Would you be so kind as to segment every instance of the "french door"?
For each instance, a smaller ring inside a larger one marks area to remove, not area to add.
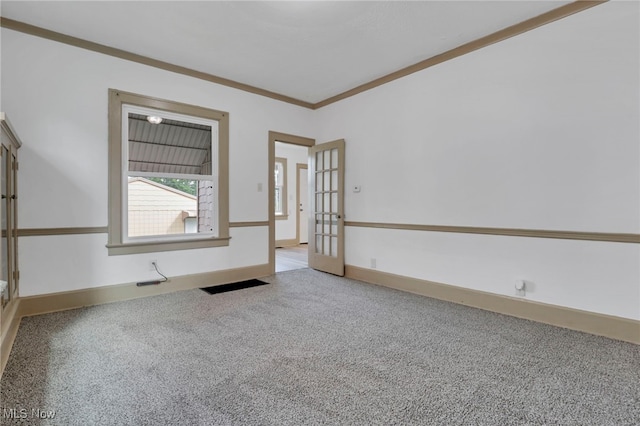
[[[344,277],[344,210],[343,206],[344,194],[344,162],[345,140],[338,140],[311,147],[309,155],[310,178],[309,187],[310,205],[309,230],[309,266],[315,269]]]

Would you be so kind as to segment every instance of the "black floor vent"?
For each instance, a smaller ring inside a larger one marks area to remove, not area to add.
[[[214,294],[232,291],[248,288],[269,284],[270,283],[255,279],[244,281],[233,283],[202,288],[200,289],[210,294]]]

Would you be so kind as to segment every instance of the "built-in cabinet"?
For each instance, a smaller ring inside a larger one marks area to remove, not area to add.
[[[1,141],[0,148],[0,190],[1,194],[0,205],[0,221],[1,231],[0,254],[0,328],[4,334],[9,314],[14,311],[13,306],[19,296],[19,283],[20,275],[18,265],[17,207],[17,190],[18,151],[21,145],[20,140],[4,113],[0,112]]]

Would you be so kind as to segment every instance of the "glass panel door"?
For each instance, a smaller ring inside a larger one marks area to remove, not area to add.
[[[309,267],[342,276],[344,275],[344,225],[343,202],[344,176],[344,140],[336,141],[314,146],[310,150],[311,179],[310,186],[312,197],[311,196],[312,225],[309,229]]]
[[[17,184],[17,178],[18,162],[12,148],[11,161],[11,177],[10,182],[11,188],[11,192],[9,205],[11,210],[9,216],[9,223],[11,235],[10,241],[11,249],[11,258],[12,266],[10,269],[13,276],[9,280],[12,284],[10,291],[11,291],[11,299],[14,299],[18,297],[19,282],[18,251],[18,239],[17,208],[18,200],[17,195],[18,191]]]
[[[9,157],[7,148],[2,146],[0,150],[0,190],[1,194],[0,207],[1,232],[0,257],[0,272],[1,302],[3,308],[9,301],[9,296],[10,292],[8,286],[9,281],[8,270],[9,272],[8,255],[9,250],[8,241],[8,225],[7,214],[8,210],[7,206],[9,201],[8,194],[8,179],[6,163]]]

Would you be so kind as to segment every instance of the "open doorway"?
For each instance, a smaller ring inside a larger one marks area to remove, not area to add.
[[[276,272],[300,269],[308,267],[308,215],[308,178],[307,173],[308,147],[276,141],[275,146],[274,183],[275,187],[274,198],[275,221]]]
[[[308,215],[309,207],[308,164],[309,148],[315,144],[315,140],[276,132],[269,132],[269,215],[270,219],[269,236],[269,262],[273,273],[304,268],[308,266]]]

